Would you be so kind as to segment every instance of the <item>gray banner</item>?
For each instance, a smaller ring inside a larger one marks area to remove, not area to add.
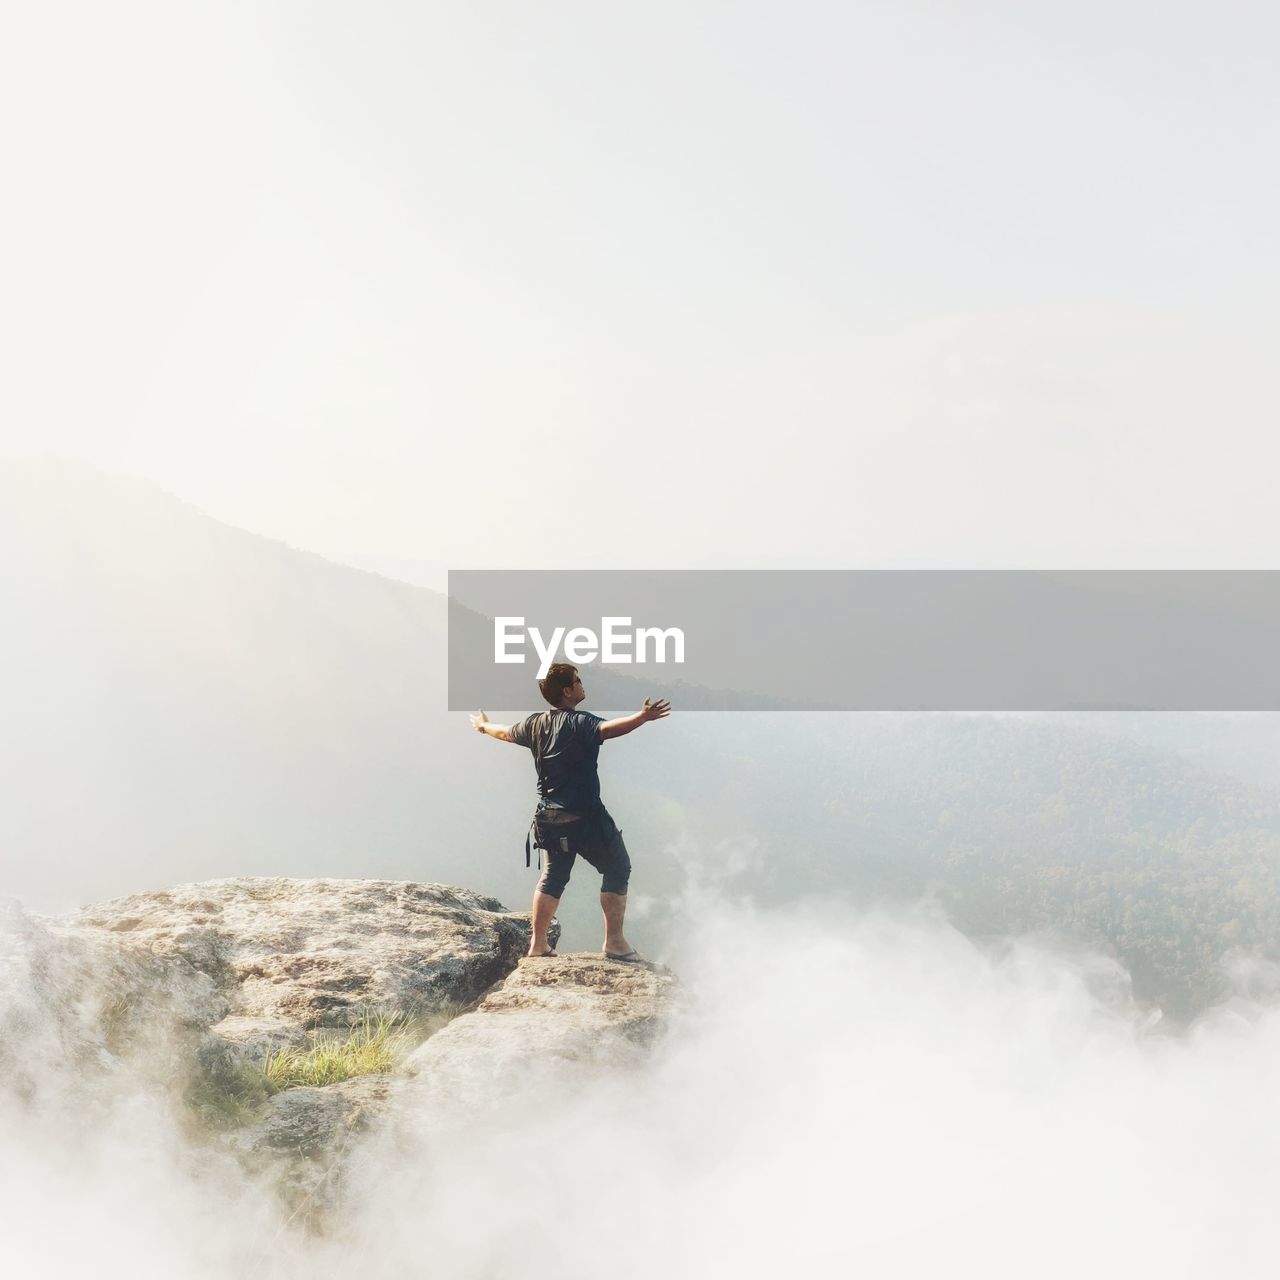
[[[1280,571],[471,571],[449,574],[449,709],[519,709],[539,705],[536,676],[547,661],[571,661],[580,668],[594,711],[633,709],[646,696],[668,696],[680,710],[1064,710],[1069,709],[1280,710]]]

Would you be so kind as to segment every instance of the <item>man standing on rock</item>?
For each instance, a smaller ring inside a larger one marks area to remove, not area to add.
[[[529,956],[542,957],[557,954],[547,945],[547,932],[578,855],[602,874],[601,904],[605,925],[604,956],[629,963],[642,960],[623,935],[623,924],[631,864],[620,831],[601,802],[597,762],[601,742],[628,734],[643,724],[666,717],[670,712],[668,701],[646,702],[633,716],[608,721],[577,708],[586,695],[576,666],[559,662],[551,666],[538,688],[553,710],[535,714],[510,727],[491,724],[483,710],[470,717],[476,731],[532,750],[537,771],[539,800],[533,823],[537,845],[545,854],[545,869],[534,893]]]

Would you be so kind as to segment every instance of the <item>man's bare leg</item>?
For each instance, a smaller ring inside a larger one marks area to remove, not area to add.
[[[528,956],[541,956],[548,950],[547,935],[548,929],[560,903],[560,899],[535,890],[532,907],[532,932]]]
[[[626,906],[626,895],[602,891],[600,895],[601,906],[605,925],[604,952],[613,955],[624,955],[631,952],[632,948],[623,933],[623,923]]]

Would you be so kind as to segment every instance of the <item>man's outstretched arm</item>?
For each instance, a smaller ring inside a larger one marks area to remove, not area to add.
[[[501,741],[513,742],[509,726],[492,724],[484,711],[480,709],[478,713],[470,716],[471,723],[475,730]]]
[[[652,704],[646,698],[642,710],[631,716],[601,723],[599,730],[601,741],[626,735],[645,723],[663,718],[670,714],[670,704],[664,699]]]

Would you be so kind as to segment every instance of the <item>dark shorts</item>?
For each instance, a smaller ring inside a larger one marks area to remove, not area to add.
[[[568,823],[554,823],[535,819],[535,829],[544,857],[544,870],[536,891],[559,899],[567,885],[576,858],[580,856],[602,874],[602,892],[627,894],[631,865],[621,831],[602,805],[594,813]]]

